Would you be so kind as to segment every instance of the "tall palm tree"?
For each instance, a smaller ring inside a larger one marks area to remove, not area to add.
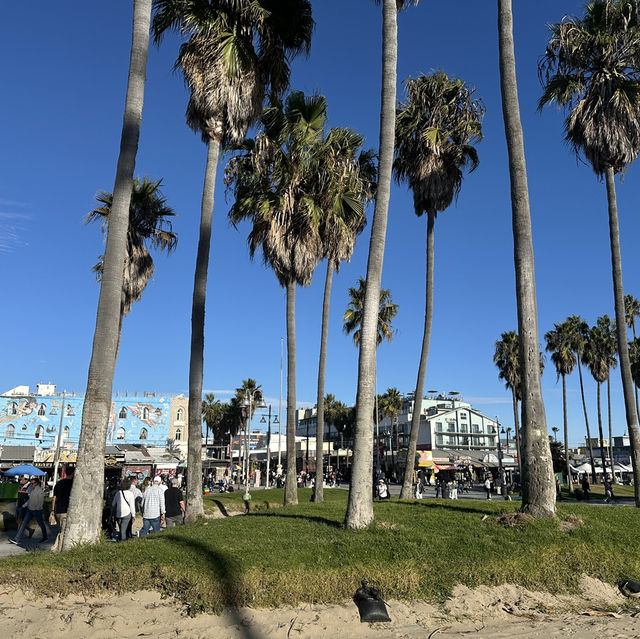
[[[636,300],[632,295],[628,294],[624,296],[625,316],[625,320],[628,327],[632,330],[633,340],[635,341],[636,337],[635,322],[635,318],[640,316],[640,300]],[[638,394],[638,385],[632,373],[632,377],[634,380],[634,389],[636,409],[636,414],[640,414],[640,404]]]
[[[131,52],[123,122],[115,181],[109,231],[105,251],[103,275],[100,290],[93,345],[83,409],[75,482],[71,494],[64,545],[65,550],[81,543],[94,543],[99,539],[104,479],[104,454],[108,421],[111,409],[113,377],[116,363],[129,218],[129,210],[142,115],[151,11],[151,0],[134,0]]]
[[[354,446],[354,461],[345,524],[349,528],[365,528],[373,519],[372,487],[373,473],[373,431],[370,419],[373,410],[376,373],[376,356],[379,301],[386,236],[394,147],[397,71],[397,13],[410,4],[417,5],[419,0],[374,0],[382,6],[382,64],[379,157],[377,188],[369,248],[366,278],[366,290],[363,309],[362,338],[360,345],[356,404],[357,416]]]
[[[296,386],[295,295],[297,285],[306,286],[310,284],[316,264],[321,259],[324,249],[317,220],[321,217],[314,189],[317,169],[316,154],[321,147],[326,117],[326,100],[320,96],[306,96],[300,92],[293,92],[287,97],[285,105],[277,104],[265,109],[262,118],[263,129],[254,140],[247,140],[242,146],[241,153],[233,157],[228,164],[225,177],[227,186],[233,190],[235,201],[228,216],[234,225],[246,219],[253,223],[248,239],[251,258],[260,247],[264,261],[272,268],[281,286],[286,288],[287,310],[287,472],[285,491],[285,504],[297,504],[295,437]]]
[[[402,407],[402,396],[399,390],[394,387],[389,387],[381,397],[379,403],[379,409],[385,417],[389,418],[391,423],[390,440],[390,445],[392,460],[393,473],[396,474],[396,452],[398,448],[398,416]],[[395,446],[394,443],[394,430],[395,432]]]
[[[584,390],[584,386],[582,372],[582,357],[590,329],[588,323],[579,316],[573,315],[567,318],[564,323],[570,334],[571,348],[576,356],[584,418],[586,430],[587,446],[589,451],[592,470],[592,478],[594,482],[596,481],[595,466],[588,414]]]
[[[514,421],[514,426],[520,478],[522,478],[519,407],[519,403],[521,399],[521,380],[519,346],[519,340],[517,332],[513,331],[502,332],[501,338],[495,342],[495,349],[493,360],[499,371],[498,378],[504,380],[507,389],[511,390]]]
[[[172,230],[172,224],[167,218],[174,216],[175,212],[166,203],[166,199],[160,190],[162,180],[154,181],[145,176],[142,181],[134,177],[129,212],[129,226],[127,236],[127,247],[125,263],[117,353],[119,349],[123,318],[130,312],[133,304],[139,300],[154,272],[154,263],[148,248],[155,248],[168,253],[174,250],[177,244],[177,236]],[[101,222],[104,236],[108,234],[109,222],[113,201],[113,194],[100,190],[95,199],[103,205],[91,211],[85,219],[85,223]],[[97,281],[101,283],[104,267],[104,256],[100,256],[100,261],[91,269],[96,273]]]
[[[355,346],[360,346],[364,313],[365,289],[366,284],[364,278],[359,278],[357,287],[349,287],[349,303],[343,317],[343,331],[348,335],[352,335]],[[376,338],[376,348],[385,340],[392,342],[394,331],[392,321],[397,316],[398,305],[393,303],[390,289],[381,289],[379,299],[379,310],[377,319]]]
[[[508,151],[511,194],[518,329],[520,348],[523,426],[522,459],[522,510],[532,515],[542,517],[555,516],[555,499],[556,495],[552,460],[547,431],[546,418],[541,386],[538,356],[539,338],[534,259],[526,165],[523,136],[518,98],[513,33],[512,0],[498,0],[499,67],[503,117]]]
[[[406,181],[413,193],[414,210],[417,217],[426,212],[426,284],[424,329],[414,397],[417,404],[413,414],[403,483],[400,499],[410,499],[412,494],[414,466],[409,460],[414,460],[420,423],[420,401],[423,395],[428,358],[433,312],[434,250],[434,225],[438,213],[447,209],[461,189],[464,169],[474,170],[479,164],[476,150],[473,145],[482,139],[481,121],[484,111],[481,101],[473,96],[474,90],[458,79],[450,79],[443,71],[428,75],[422,75],[415,79],[409,78],[406,83],[407,102],[400,105],[397,115],[395,140],[396,154],[394,169],[397,181]]]
[[[204,320],[216,173],[221,146],[240,142],[245,137],[247,130],[260,116],[266,91],[277,99],[288,87],[291,58],[309,49],[313,25],[310,0],[153,0],[156,10],[153,22],[154,39],[158,44],[167,30],[176,30],[190,37],[181,47],[176,65],[182,72],[190,93],[186,116],[187,125],[200,134],[208,149],[201,205],[200,227],[193,288],[191,349],[189,380],[189,441],[186,521],[192,521],[203,514],[202,494],[199,488],[201,469],[200,446],[202,386],[204,362]]]
[[[571,374],[577,363],[577,359],[573,350],[572,333],[572,328],[571,324],[563,323],[556,323],[553,330],[547,332],[544,337],[546,342],[546,350],[551,353],[551,359],[556,368],[557,378],[562,378],[563,410],[563,422],[564,448],[566,464],[567,482],[571,493],[573,489],[572,484],[571,470],[568,452],[568,420],[566,386],[566,376]],[[556,426],[551,430],[557,431]]]
[[[587,338],[583,355],[583,362],[589,369],[597,384],[597,405],[600,451],[603,471],[606,471],[605,450],[604,446],[601,409],[601,384],[607,381],[610,375],[610,369],[617,365],[615,354],[617,350],[616,333],[608,314],[598,318],[595,326],[591,327]],[[614,477],[613,468],[611,468],[611,476]]]
[[[324,291],[318,377],[316,447],[316,474],[323,477],[324,415],[324,397],[330,299],[334,271],[339,270],[341,262],[351,258],[357,236],[364,228],[366,221],[364,207],[374,194],[375,169],[372,151],[359,153],[365,138],[346,128],[331,129],[317,156],[318,162],[316,193],[323,214],[320,229],[327,265]],[[323,502],[323,481],[316,481],[314,487],[314,502]]]
[[[586,5],[583,17],[564,18],[563,22],[550,25],[551,37],[539,66],[540,77],[544,88],[539,107],[555,102],[568,113],[565,123],[565,138],[578,155],[583,155],[599,179],[605,179],[608,204],[609,232],[617,339],[627,425],[631,443],[636,507],[640,507],[640,437],[627,344],[620,239],[615,181],[616,174],[622,173],[637,157],[640,147],[640,27],[637,2],[633,0],[595,0]]]

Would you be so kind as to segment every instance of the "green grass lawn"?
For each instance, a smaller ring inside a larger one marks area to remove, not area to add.
[[[340,602],[350,598],[363,577],[380,586],[386,598],[443,600],[457,583],[495,585],[507,582],[554,592],[574,592],[582,572],[612,583],[624,578],[640,579],[640,554],[637,550],[637,532],[640,522],[640,512],[633,507],[602,507],[568,503],[558,505],[559,521],[526,521],[515,526],[501,520],[504,513],[514,513],[518,504],[506,502],[425,500],[408,502],[393,501],[375,504],[376,521],[367,530],[353,531],[343,529],[347,491],[326,491],[324,504],[309,503],[310,489],[299,490],[300,506],[273,508],[282,503],[282,490],[255,492],[250,515],[207,520],[122,544],[107,542],[61,554],[36,552],[0,561],[0,582],[30,587],[42,593],[124,591],[147,588],[175,595],[194,612],[241,605],[274,606],[304,602]],[[223,507],[230,512],[244,509],[241,493],[205,497],[207,510]]]

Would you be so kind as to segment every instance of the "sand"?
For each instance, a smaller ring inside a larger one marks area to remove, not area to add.
[[[579,637],[583,639],[608,639],[640,637],[640,618],[627,608],[629,601],[612,586],[584,576],[580,580],[581,596],[559,596],[530,591],[515,585],[471,589],[458,585],[453,595],[442,607],[421,602],[389,601],[390,623],[372,624],[360,623],[356,607],[352,602],[333,606],[311,604],[273,610],[247,609],[228,611],[220,616],[202,614],[192,618],[185,615],[183,607],[171,599],[163,599],[159,593],[147,591],[118,595],[105,595],[89,598],[78,596],[47,598],[5,586],[0,587],[0,635],[15,638],[57,639],[62,637],[102,639],[145,637],[195,639],[213,637],[217,639],[318,639],[322,637],[365,639],[457,638],[470,637],[502,639],[509,637],[530,638]]]

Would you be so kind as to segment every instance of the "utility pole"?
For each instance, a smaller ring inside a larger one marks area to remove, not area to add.
[[[57,479],[58,469],[59,465],[60,451],[62,437],[63,427],[63,421],[65,408],[66,394],[66,389],[62,395],[62,404],[60,413],[59,428],[57,437],[56,448],[54,456],[54,462],[53,485],[55,486]]]

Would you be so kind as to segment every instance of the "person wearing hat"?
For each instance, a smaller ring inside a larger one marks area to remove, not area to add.
[[[143,525],[139,533],[141,537],[146,535],[150,532],[159,532],[165,517],[165,494],[161,487],[162,480],[160,476],[155,476],[152,485],[147,488],[143,494],[142,506],[143,518]]]
[[[390,497],[387,485],[383,479],[379,479],[377,490],[378,494],[378,497],[380,500],[385,499],[389,499]]]
[[[175,476],[170,479],[171,487],[165,491],[166,519],[166,527],[169,528],[174,526],[183,524],[184,513],[185,509],[184,498],[182,491],[178,487],[178,480]]]

